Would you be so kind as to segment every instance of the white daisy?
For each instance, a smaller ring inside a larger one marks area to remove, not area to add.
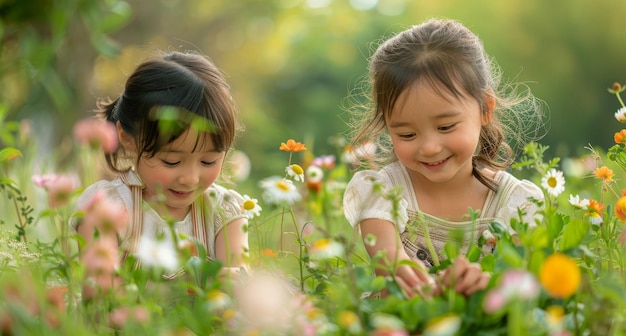
[[[576,208],[586,210],[589,204],[589,200],[587,199],[582,199],[578,196],[580,195],[574,195],[576,196],[570,194],[569,199],[569,203]]]
[[[626,107],[621,107],[615,114],[615,116],[616,120],[622,123],[626,123]]]
[[[600,225],[604,222],[603,221],[602,215],[596,212],[592,212],[588,215],[590,223],[593,225]]]
[[[549,194],[555,197],[557,196],[565,190],[565,180],[562,172],[552,168],[547,173],[542,179],[541,184],[544,189],[546,189]]]
[[[323,171],[319,166],[311,165],[306,169],[306,177],[307,183],[315,184],[321,182],[324,176],[324,172]]]
[[[258,204],[258,200],[247,195],[243,195],[244,200],[241,206],[244,214],[247,218],[251,219],[255,217],[259,216],[262,209],[260,205]]]
[[[292,181],[285,178],[274,176],[261,181],[260,185],[264,190],[263,197],[266,202],[270,204],[283,204],[285,203],[290,205],[302,198]]]
[[[309,249],[309,254],[312,259],[328,259],[342,256],[344,251],[344,246],[340,243],[334,240],[323,238],[314,242]]]
[[[300,165],[296,164],[289,165],[291,166],[286,167],[286,173],[296,181],[303,182],[304,182],[304,171],[302,167]]]
[[[139,243],[137,256],[145,266],[149,266],[162,268],[170,272],[176,271],[179,266],[179,262],[176,250],[172,240],[168,238],[158,240],[145,237],[142,237]]]

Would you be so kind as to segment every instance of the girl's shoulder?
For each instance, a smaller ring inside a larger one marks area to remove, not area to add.
[[[544,197],[544,194],[541,188],[533,182],[526,179],[519,179],[512,174],[506,171],[499,171],[495,174],[495,178],[499,183],[499,194],[514,196],[525,199],[532,197],[541,201]]]
[[[216,183],[214,183],[206,189],[204,193],[204,197],[208,200],[209,204],[213,204],[216,206],[223,206],[226,204],[235,205],[239,207],[244,201],[243,196],[237,191],[233,189],[227,188],[223,186]]]
[[[374,183],[382,184],[385,187],[391,187],[395,185],[402,185],[401,181],[405,179],[405,171],[402,165],[397,161],[386,166],[379,170],[370,170],[372,169],[357,171],[352,177],[349,183],[349,187],[358,189],[365,188],[371,188]]]

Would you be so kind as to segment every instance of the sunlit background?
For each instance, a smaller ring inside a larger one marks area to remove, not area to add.
[[[366,74],[368,57],[381,39],[431,17],[445,17],[460,20],[483,39],[487,51],[503,67],[505,79],[526,82],[537,96],[546,101],[550,111],[550,130],[540,143],[550,146],[550,155],[565,157],[587,154],[585,147],[590,144],[605,149],[611,146],[612,134],[620,129],[613,116],[620,106],[617,100],[606,91],[614,81],[626,83],[626,46],[624,42],[626,1],[620,0],[515,0],[437,1],[397,0],[112,0],[102,1],[4,0],[0,2],[0,35],[2,39],[0,71],[0,101],[8,105],[8,119],[34,119],[33,134],[50,147],[41,149],[43,154],[62,149],[74,121],[89,115],[98,97],[117,97],[122,90],[124,80],[139,62],[161,50],[196,50],[208,55],[226,75],[246,128],[237,140],[236,147],[248,155],[252,163],[250,182],[281,173],[286,162],[285,153],[278,151],[279,144],[290,138],[305,142],[314,155],[338,154],[337,139],[347,132],[349,97]],[[60,154],[57,164],[62,167],[63,162]]]

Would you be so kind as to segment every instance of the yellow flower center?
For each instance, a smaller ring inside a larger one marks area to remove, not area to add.
[[[253,200],[245,200],[243,204],[243,209],[247,211],[253,210],[255,208],[256,204]]]
[[[282,180],[280,180],[276,182],[276,187],[281,190],[287,192],[290,190],[289,185],[285,182]]]
[[[303,174],[304,172],[303,168],[297,164],[293,164],[291,167],[291,168],[293,171],[295,173],[299,175]]]
[[[358,321],[358,319],[355,313],[350,311],[345,311],[341,313],[339,320],[341,325],[345,327],[349,327],[350,326]]]
[[[547,183],[550,188],[555,188],[557,185],[557,179],[554,177],[550,177],[549,179],[548,177]]]
[[[330,245],[330,240],[325,238],[323,238],[318,240],[313,244],[315,248],[322,250],[327,249]]]

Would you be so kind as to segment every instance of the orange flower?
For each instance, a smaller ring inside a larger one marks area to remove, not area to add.
[[[616,144],[621,144],[626,143],[626,129],[622,129],[621,131],[614,134],[614,140]]]
[[[611,169],[605,166],[603,166],[596,169],[595,168],[594,174],[597,178],[602,180],[607,183],[612,181],[613,176],[615,175]]]
[[[281,143],[280,147],[279,149],[283,151],[292,152],[298,152],[307,150],[306,146],[303,144],[292,139],[288,139],[287,143]]]
[[[622,197],[618,199],[615,205],[615,213],[619,220],[626,222],[626,196],[622,196]]]
[[[555,253],[548,257],[541,266],[539,274],[539,280],[548,293],[555,298],[567,298],[577,291],[581,281],[581,273],[580,269],[575,261],[566,255],[561,253]]]

